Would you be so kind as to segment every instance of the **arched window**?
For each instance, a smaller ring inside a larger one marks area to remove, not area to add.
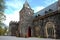
[[[40,28],[41,27],[37,26],[35,28],[35,35],[36,37],[40,36]]]
[[[45,28],[45,30],[47,38],[55,38],[55,26],[53,22],[47,22]]]

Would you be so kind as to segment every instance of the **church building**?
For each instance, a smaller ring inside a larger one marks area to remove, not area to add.
[[[58,1],[47,7],[35,13],[34,12],[33,8],[32,10],[31,8],[27,1],[25,1],[24,5],[23,3],[23,7],[19,12],[19,20],[20,21],[16,22],[11,21],[9,24],[9,30],[10,28],[9,32],[10,30],[9,34],[12,36],[26,37],[34,37],[47,38],[60,38],[60,11],[59,13],[60,9],[59,11],[60,6],[58,5],[60,2]]]

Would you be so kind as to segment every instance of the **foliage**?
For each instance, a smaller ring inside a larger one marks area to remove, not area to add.
[[[0,0],[0,11],[4,12],[5,6],[5,1],[4,0]]]
[[[2,23],[5,19],[6,18],[4,14],[2,13],[4,12],[0,12],[0,23]]]
[[[5,20],[6,16],[4,15],[5,5],[5,1],[4,0],[0,0],[0,35],[5,35],[6,31],[7,31],[7,27],[4,26],[6,25],[2,22]]]
[[[5,35],[5,34],[7,31],[7,27],[1,27],[0,25],[0,37],[1,35]]]
[[[4,20],[5,20],[4,10],[5,8],[5,4],[4,0],[0,0],[0,23]]]

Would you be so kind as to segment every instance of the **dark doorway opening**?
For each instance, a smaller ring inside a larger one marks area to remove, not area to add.
[[[28,27],[28,37],[31,37],[31,27]]]

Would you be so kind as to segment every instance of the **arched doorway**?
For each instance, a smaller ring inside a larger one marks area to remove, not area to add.
[[[45,27],[46,37],[49,38],[55,38],[56,37],[55,32],[55,26],[53,22],[47,22]]]
[[[28,27],[28,37],[31,37],[31,27]]]

